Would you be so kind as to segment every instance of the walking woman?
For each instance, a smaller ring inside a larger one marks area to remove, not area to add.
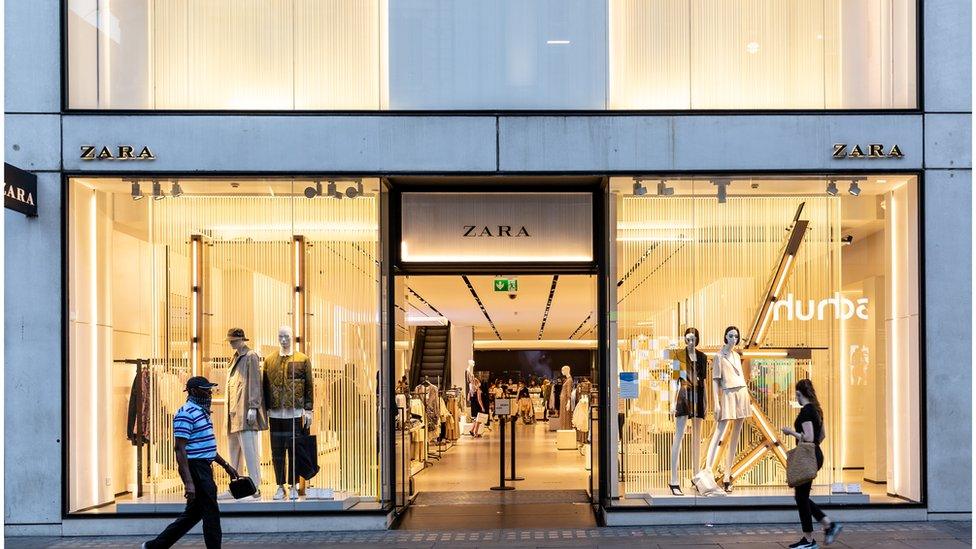
[[[794,428],[782,427],[783,433],[797,438],[798,442],[814,442],[818,470],[823,466],[824,458],[820,445],[825,438],[824,429],[823,412],[812,383],[809,379],[802,379],[796,383],[796,398],[801,407],[800,411],[794,423]],[[816,518],[824,529],[825,543],[830,546],[842,529],[842,525],[830,520],[810,498],[813,480],[795,487],[795,498],[801,522],[803,538],[788,547],[814,549],[819,547],[814,539],[812,518]]]
[[[480,429],[482,424],[480,420],[484,421],[487,417],[487,408],[484,403],[484,397],[481,388],[481,381],[474,377],[471,384],[470,401],[471,414],[473,421],[469,434],[476,438],[481,436]]]

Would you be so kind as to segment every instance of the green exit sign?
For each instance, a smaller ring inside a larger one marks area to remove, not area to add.
[[[496,278],[494,281],[494,290],[497,292],[518,292],[518,280],[514,279]]]

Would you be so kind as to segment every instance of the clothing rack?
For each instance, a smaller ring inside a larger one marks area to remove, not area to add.
[[[145,443],[147,433],[143,433],[143,421],[137,417],[135,424],[135,445],[137,449],[136,467],[137,471],[136,498],[141,498],[143,494],[143,448],[145,445],[146,453],[146,464],[150,461],[149,451],[150,453],[149,445]],[[121,364],[136,365],[136,376],[133,380],[133,383],[140,381],[141,377],[149,374],[150,359],[136,358],[138,359],[125,359],[113,360],[113,363]],[[147,466],[146,471],[147,478],[149,475],[149,469]],[[147,394],[142,396],[143,399],[148,398]],[[142,390],[141,381],[140,383],[140,391]]]

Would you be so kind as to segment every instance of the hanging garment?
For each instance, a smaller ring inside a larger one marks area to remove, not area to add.
[[[127,420],[127,439],[134,445],[149,443],[149,405],[148,401],[149,389],[149,377],[147,373],[142,367],[137,365],[136,372],[131,385]]]
[[[589,398],[585,394],[578,402],[575,407],[572,416],[573,427],[578,431],[583,433],[587,433],[589,429]]]

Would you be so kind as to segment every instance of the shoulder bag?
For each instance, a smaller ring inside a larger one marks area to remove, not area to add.
[[[799,442],[796,447],[787,452],[787,465],[786,469],[788,486],[795,487],[815,479],[817,475],[818,471],[816,452],[816,447],[814,443],[806,442]]]

